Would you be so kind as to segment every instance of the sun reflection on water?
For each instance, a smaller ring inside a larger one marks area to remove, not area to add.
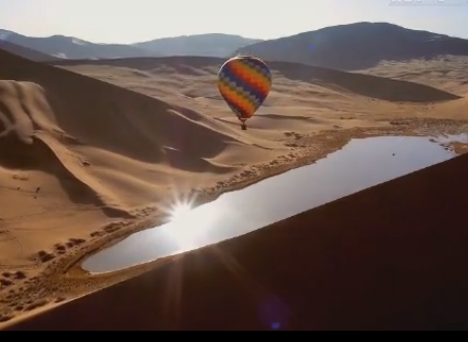
[[[169,222],[161,227],[164,231],[164,235],[169,238],[177,244],[181,251],[193,249],[198,247],[203,239],[206,235],[211,227],[210,223],[213,221],[215,214],[213,206],[208,203],[195,208],[192,201],[177,201],[168,211],[168,216]]]
[[[178,203],[172,207],[169,211],[169,218],[170,222],[172,222],[183,219],[183,217],[187,215],[192,209],[192,205],[189,203]]]

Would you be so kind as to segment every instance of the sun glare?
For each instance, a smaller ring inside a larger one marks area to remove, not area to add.
[[[179,252],[182,252],[198,248],[206,244],[207,239],[210,239],[209,231],[213,228],[213,223],[219,219],[220,211],[218,206],[214,206],[211,203],[198,206],[196,204],[197,198],[195,194],[189,195],[184,195],[174,190],[172,200],[161,208],[165,215],[167,223],[161,226],[162,231],[164,235],[179,247]]]
[[[185,217],[192,209],[191,205],[187,203],[177,203],[174,207],[169,210],[169,216],[170,222],[176,221],[181,219]]]
[[[168,211],[168,218],[169,222],[164,226],[165,234],[168,237],[178,244],[182,251],[191,249],[197,247],[197,242],[200,232],[200,226],[199,217],[196,217],[197,210],[193,208],[192,204],[188,202],[176,202]]]
[[[181,252],[197,248],[203,245],[203,241],[207,238],[207,234],[213,221],[218,215],[213,209],[211,205],[193,206],[194,201],[186,200],[177,200],[166,210],[168,222],[162,226],[165,236],[169,238],[179,246]]]

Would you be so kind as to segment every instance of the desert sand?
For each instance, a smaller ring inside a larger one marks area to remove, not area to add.
[[[467,256],[468,233],[463,223],[466,219],[466,204],[468,200],[468,183],[459,180],[465,178],[468,171],[468,154],[402,177],[302,213],[246,235],[182,255],[164,263],[156,262],[151,271],[62,306],[11,327],[15,331],[60,330],[70,331],[135,330],[224,330],[377,330],[382,331],[395,330],[464,331],[468,326],[468,299],[466,292],[468,277],[465,272]]]
[[[450,63],[430,65],[436,75],[428,86],[416,75],[415,82],[394,70],[382,69],[387,78],[377,77],[378,70],[367,71],[370,75],[341,72],[289,63],[270,63],[274,78],[271,94],[257,116],[248,121],[248,131],[241,131],[238,123],[218,94],[215,81],[217,72],[224,60],[199,57],[68,62],[53,66],[29,61],[0,50],[0,328],[70,300],[131,277],[146,270],[146,266],[124,272],[90,277],[76,266],[83,257],[138,230],[155,226],[168,215],[165,209],[185,197],[196,197],[198,204],[213,199],[220,194],[301,165],[310,163],[341,147],[351,138],[370,135],[448,133],[467,132],[467,85],[447,74],[441,89],[436,89],[440,68],[451,68]]]

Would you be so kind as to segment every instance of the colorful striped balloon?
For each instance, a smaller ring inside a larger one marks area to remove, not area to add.
[[[246,120],[253,116],[256,111],[260,107],[267,97],[270,91],[272,83],[272,78],[271,73],[266,63],[257,58],[249,56],[237,56],[225,62],[219,71],[218,78],[218,88],[223,98],[231,109],[243,124],[243,129]]]

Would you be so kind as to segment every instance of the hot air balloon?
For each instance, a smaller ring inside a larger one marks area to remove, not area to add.
[[[272,83],[272,78],[270,70],[264,61],[251,56],[236,56],[225,62],[220,69],[218,75],[218,88],[223,98],[232,111],[236,114],[241,123],[241,129],[246,130],[247,128],[245,122],[254,115],[257,110],[263,103],[267,97],[270,91]]]

